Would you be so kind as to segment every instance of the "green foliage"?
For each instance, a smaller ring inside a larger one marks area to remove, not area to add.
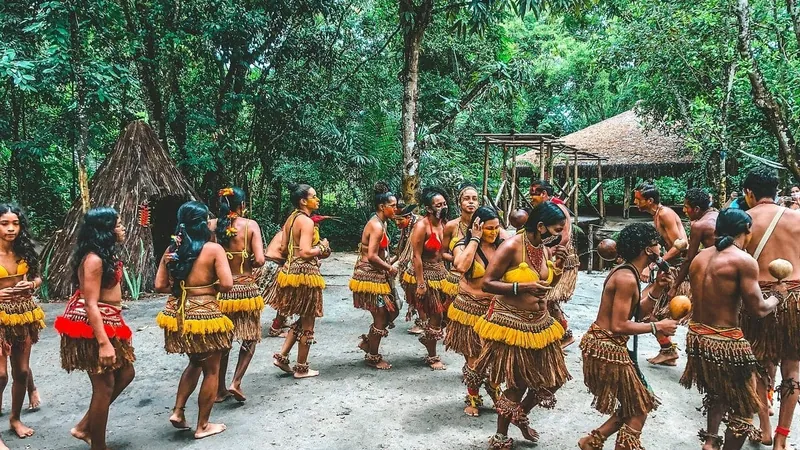
[[[49,277],[51,266],[52,249],[44,259],[44,263],[42,272],[41,276],[42,282],[39,288],[39,297],[44,301],[50,301],[49,284]]]
[[[131,275],[126,266],[123,266],[123,274],[127,289],[130,296],[131,300],[138,300],[141,296],[143,285],[144,277],[143,271],[139,271],[138,273]],[[139,239],[140,246],[139,257],[138,261],[143,261],[145,257],[145,250],[143,241]]]

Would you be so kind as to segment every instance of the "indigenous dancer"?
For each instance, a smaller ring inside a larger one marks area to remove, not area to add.
[[[759,269],[758,279],[764,296],[768,298],[776,284],[768,269],[769,263],[778,258],[786,259],[793,265],[794,271],[786,280],[789,294],[779,302],[776,312],[762,319],[744,317],[743,324],[744,335],[752,344],[754,353],[769,374],[775,373],[775,365],[780,363],[782,383],[776,387],[780,395],[780,410],[774,438],[774,450],[785,450],[794,411],[800,396],[800,287],[800,242],[797,238],[800,233],[800,212],[776,205],[774,199],[779,180],[776,171],[765,167],[750,170],[743,183],[745,197],[748,208],[747,213],[753,218],[752,239],[745,249],[757,260]],[[768,442],[772,434],[766,399],[767,385],[760,381],[759,392],[763,407],[759,414],[763,442]]]
[[[674,246],[674,242],[679,239],[686,240],[686,233],[680,218],[675,211],[668,207],[664,207],[661,203],[660,194],[656,186],[651,184],[643,184],[634,191],[634,201],[639,210],[653,216],[655,228],[660,235],[667,250],[663,259],[672,265],[671,270],[673,277],[677,278],[681,263],[681,251]],[[647,360],[652,364],[670,366],[676,366],[678,357],[677,345],[672,343],[670,337],[659,334],[657,339],[661,348],[659,354]],[[653,311],[655,319],[666,317],[668,303],[671,298],[666,291],[660,298]],[[676,293],[680,295],[689,295],[689,283],[685,279],[680,282],[674,281],[677,288]],[[651,268],[649,268],[641,274],[646,278]]]
[[[320,273],[320,260],[329,257],[331,252],[327,239],[320,240],[318,229],[311,218],[311,214],[319,208],[320,201],[313,187],[305,184],[293,184],[289,186],[291,204],[296,208],[287,219],[283,227],[284,239],[282,247],[287,249],[288,255],[286,263],[278,273],[273,300],[273,306],[282,316],[300,315],[299,319],[292,325],[280,352],[273,355],[273,364],[285,372],[293,374],[296,379],[318,376],[318,371],[309,369],[308,358],[310,347],[314,342],[314,327],[316,318],[323,316],[323,297],[322,292],[325,287],[325,282]],[[300,344],[298,350],[297,363],[290,367],[289,353],[298,340]]]
[[[668,298],[672,299],[677,295],[678,287],[688,276],[691,263],[701,248],[709,248],[715,246],[715,230],[719,211],[711,206],[709,195],[703,189],[693,188],[688,190],[685,196],[683,211],[691,221],[691,225],[686,259],[682,265],[676,279],[678,282],[669,290]]]
[[[761,368],[739,325],[739,313],[742,307],[752,316],[762,318],[775,311],[780,298],[770,297],[764,300],[758,282],[758,263],[744,251],[752,237],[750,216],[741,210],[727,209],[719,213],[715,229],[717,237],[715,246],[701,251],[691,264],[690,279],[693,296],[693,312],[687,336],[687,364],[680,384],[689,389],[694,384],[705,397],[703,405],[708,415],[707,431],[700,429],[699,436],[705,450],[715,449],[740,450],[747,436],[760,440],[760,431],[753,426],[752,417],[761,407],[756,386],[756,374]],[[724,417],[728,420],[724,442],[719,433],[719,426]],[[787,294],[785,286],[781,283],[776,288],[781,299]]]
[[[271,304],[272,299],[269,297],[274,291],[274,286],[277,278],[277,274],[280,269],[286,262],[285,254],[281,251],[281,244],[283,240],[283,231],[281,230],[272,238],[265,251],[265,265],[257,269],[259,273],[258,278],[262,296],[267,304]],[[275,318],[272,322],[267,335],[270,337],[286,337],[286,333],[284,330],[288,328],[287,317],[283,316],[278,311]]]
[[[531,212],[525,231],[504,242],[489,262],[483,282],[483,291],[496,295],[485,316],[476,321],[475,330],[484,343],[475,367],[475,372],[488,375],[489,382],[496,386],[505,382],[507,388],[497,400],[496,407],[498,414],[496,434],[489,441],[490,449],[512,448],[513,440],[507,436],[509,424],[518,426],[527,440],[538,441],[538,433],[529,426],[528,414],[536,404],[550,409],[556,405],[555,392],[570,378],[560,343],[564,333],[562,325],[548,314],[545,296],[561,276],[567,256],[566,249],[558,244],[566,223],[566,216],[559,207],[550,202],[543,202]],[[546,244],[557,245],[553,252]],[[556,259],[554,264],[551,259],[554,254]]]
[[[359,254],[349,286],[353,294],[354,307],[371,312],[373,320],[368,332],[360,336],[361,341],[358,347],[365,352],[364,358],[367,364],[378,369],[387,370],[392,367],[390,363],[384,360],[379,351],[381,339],[389,334],[387,327],[400,314],[392,296],[391,280],[398,274],[397,269],[388,262],[389,240],[386,230],[386,221],[393,218],[397,204],[397,199],[384,182],[375,185],[373,203],[376,213],[368,222],[364,228],[359,246]]]
[[[71,431],[71,435],[88,443],[93,450],[106,450],[106,430],[110,405],[132,381],[135,375],[133,364],[135,360],[131,331],[121,316],[121,299],[122,262],[116,256],[116,244],[125,239],[125,230],[117,213],[113,208],[101,207],[89,210],[84,217],[78,233],[77,243],[71,259],[72,279],[78,289],[68,303],[63,314],[56,319],[54,326],[61,336],[61,366],[68,372],[79,370],[87,372],[92,386],[92,394],[89,408],[81,420]]]
[[[404,274],[410,269],[410,265],[413,259],[413,248],[411,244],[411,233],[419,218],[414,212],[417,206],[416,204],[406,205],[398,203],[398,208],[399,212],[394,219],[396,225],[400,231],[400,235],[395,256],[392,263],[397,269],[399,274]],[[419,335],[423,333],[426,325],[427,318],[424,312],[415,310],[413,299],[405,298],[408,305],[406,320],[407,322],[416,314],[418,314],[414,325],[408,331],[409,334]]]
[[[218,244],[210,242],[211,232],[208,226],[209,210],[204,204],[193,201],[182,204],[177,213],[177,226],[173,242],[166,251],[160,262],[155,282],[156,291],[171,294],[163,311],[158,314],[156,321],[164,331],[165,348],[168,353],[188,354],[189,362],[181,377],[172,414],[169,420],[176,429],[186,430],[190,428],[185,418],[185,407],[189,397],[195,389],[202,372],[203,380],[198,397],[199,413],[194,438],[200,439],[225,431],[226,425],[208,422],[217,394],[221,354],[230,350],[234,326],[231,320],[222,313],[217,300],[219,293],[229,292],[233,287],[233,279],[224,248]]]
[[[505,238],[507,239],[512,237],[518,232],[523,229],[527,220],[529,216],[527,210],[523,209],[515,209],[509,216],[509,227],[505,233]]]
[[[27,219],[19,207],[8,204],[0,204],[0,333],[4,334],[3,349],[0,353],[0,394],[4,390],[8,379],[7,370],[7,359],[10,355],[12,378],[12,405],[10,419],[10,427],[21,439],[33,435],[34,430],[24,425],[20,419],[21,410],[30,379],[30,354],[32,346],[39,338],[39,331],[45,327],[43,310],[34,302],[33,293],[42,283],[39,271],[39,260],[29,234]]]
[[[230,187],[219,190],[219,209],[217,219],[209,220],[209,226],[214,234],[214,240],[224,247],[235,285],[232,290],[221,294],[219,298],[219,308],[234,324],[234,339],[241,341],[239,356],[231,386],[227,388],[225,381],[230,351],[224,351],[221,358],[217,403],[232,395],[237,402],[245,402],[246,398],[241,387],[241,383],[255,352],[256,344],[261,340],[261,313],[264,308],[264,301],[256,277],[252,272],[253,268],[262,266],[265,261],[263,241],[259,226],[255,221],[242,217],[245,209],[246,195],[240,187]]]
[[[561,209],[566,218],[565,227],[561,235],[561,245],[567,248],[568,257],[564,267],[564,272],[557,287],[553,288],[547,296],[547,305],[551,315],[560,322],[565,330],[564,338],[561,343],[564,348],[575,342],[572,331],[569,327],[562,306],[572,298],[576,287],[579,268],[579,259],[574,245],[570,212],[562,200],[554,196],[554,189],[549,182],[541,180],[532,183],[530,188],[529,195],[531,203],[534,207],[546,201],[551,201]]]
[[[444,260],[450,264],[450,270],[447,277],[443,283],[443,290],[448,296],[453,297],[458,293],[458,286],[463,274],[453,267],[452,263],[454,258],[453,250],[456,245],[466,234],[476,210],[479,206],[478,190],[476,186],[470,183],[464,183],[459,188],[457,199],[459,203],[460,213],[460,217],[449,221],[445,225],[443,235],[443,240],[448,243],[448,251],[442,255]]]
[[[446,349],[453,350],[465,357],[465,363],[462,370],[464,383],[467,387],[466,406],[464,410],[467,415],[477,417],[479,413],[478,408],[484,403],[478,391],[484,380],[484,375],[474,371],[475,362],[482,349],[482,341],[473,328],[480,316],[485,315],[493,296],[482,291],[481,287],[486,268],[494,256],[496,249],[502,241],[498,236],[501,230],[499,218],[494,209],[485,206],[477,209],[473,217],[472,222],[463,239],[454,248],[454,268],[464,275],[460,281],[458,295],[448,309],[449,322],[444,343]],[[499,386],[487,384],[486,389],[493,401],[497,399]]]
[[[649,254],[660,254],[659,235],[652,225],[643,223],[634,223],[625,227],[619,234],[617,252],[624,262],[613,269],[606,279],[603,288],[597,318],[583,337],[580,344],[583,360],[584,383],[594,396],[592,406],[603,414],[611,416],[606,422],[579,441],[578,446],[583,450],[602,450],[605,440],[617,432],[616,449],[641,450],[640,435],[648,414],[660,404],[647,384],[638,366],[636,353],[628,351],[627,342],[632,335],[636,350],[638,335],[659,332],[666,335],[674,335],[678,323],[671,319],[664,319],[658,322],[639,323],[640,319],[649,315],[655,300],[670,286],[670,273],[660,273],[657,281],[645,290],[647,294],[643,300],[640,283],[640,274],[650,263]]]
[[[413,254],[412,264],[403,275],[402,283],[406,296],[406,301],[427,318],[424,332],[418,340],[426,347],[428,354],[423,360],[434,370],[442,370],[446,368],[437,353],[437,341],[444,338],[442,327],[443,313],[451,300],[443,290],[443,284],[448,272],[444,265],[443,254],[446,248],[443,244],[443,220],[447,212],[447,202],[443,190],[434,187],[424,189],[421,196],[427,214],[414,225],[410,238]]]

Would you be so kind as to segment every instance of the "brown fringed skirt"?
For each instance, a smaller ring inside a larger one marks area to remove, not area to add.
[[[428,288],[424,297],[420,299],[416,297],[416,285],[417,281],[413,271],[413,266],[403,273],[401,282],[407,301],[409,305],[429,315],[444,314],[453,298],[444,292],[448,272],[444,265],[443,261],[433,261],[423,260],[423,276]]]
[[[481,354],[482,346],[481,339],[476,332],[474,327],[480,317],[486,314],[492,299],[491,295],[476,296],[461,289],[449,308],[447,315],[450,320],[446,328],[446,336],[444,340],[445,350],[452,350],[468,358],[477,358]]]
[[[617,414],[623,418],[645,415],[659,406],[659,401],[649,389],[630,356],[627,347],[628,336],[615,335],[593,323],[581,340],[580,346],[583,358],[584,383],[594,396],[592,406],[601,413],[609,415]]]
[[[256,279],[259,286],[260,293],[266,304],[271,304],[272,302],[271,296],[275,291],[274,287],[276,282],[278,272],[285,262],[280,262],[269,259],[267,259],[262,267],[257,268],[253,270],[253,275]]]
[[[562,275],[560,279],[553,288],[546,296],[545,300],[549,303],[553,302],[558,303],[564,303],[569,301],[572,297],[576,288],[580,262],[574,246],[571,240],[568,250],[568,256],[565,262]]]
[[[184,311],[180,311],[180,300],[173,296],[168,299],[165,308],[158,315],[156,319],[157,324],[164,330],[165,349],[168,353],[199,354],[227,350],[231,349],[234,325],[231,320],[221,313],[216,295],[199,295],[197,296],[186,296]]]
[[[488,379],[494,386],[505,382],[509,388],[540,390],[558,388],[571,378],[566,366],[563,351],[560,343],[565,331],[559,322],[554,320],[546,311],[532,311],[516,309],[495,297],[485,317],[478,318],[474,328],[484,344],[475,368],[476,373],[489,373]]]
[[[110,366],[101,366],[99,359],[99,344],[95,336],[94,331],[89,323],[85,307],[85,300],[75,296],[68,302],[63,315],[56,318],[54,327],[61,336],[60,356],[62,368],[68,372],[76,370],[85,371],[90,374],[98,374],[116,370],[131,364],[136,360],[132,343],[132,332],[121,316],[121,307],[100,302],[98,304],[104,327],[104,331],[115,349],[116,359],[114,364]]]
[[[235,340],[261,342],[261,314],[265,304],[255,277],[251,275],[234,275],[234,285],[231,291],[220,294],[219,299],[220,309],[224,315],[231,319],[234,325],[233,335]]]
[[[800,280],[784,281],[787,286],[789,292],[787,297],[780,302],[776,311],[763,318],[751,318],[742,308],[741,321],[744,336],[752,345],[753,352],[759,361],[768,361],[776,363],[783,359],[800,360]],[[764,298],[768,298],[771,294],[772,288],[776,283],[763,281],[760,284]]]
[[[729,405],[734,415],[747,418],[758,412],[760,405],[754,377],[759,372],[759,365],[750,345],[739,328],[717,328],[696,322],[690,322],[686,345],[687,361],[686,368],[680,381],[681,385],[688,389],[695,385],[701,394],[706,394],[707,398]]]
[[[44,313],[42,309],[36,304],[31,295],[18,295],[10,300],[0,302],[0,326],[2,327],[7,343],[11,345],[24,342],[29,339],[33,343],[37,343],[39,339],[39,331],[45,328]]]
[[[383,269],[374,267],[370,262],[359,259],[356,265],[352,276],[349,282],[349,288],[353,294],[353,303],[355,308],[367,310],[373,312],[377,312],[380,308],[385,307],[387,311],[395,311],[396,307],[392,298],[393,292],[388,275]]]
[[[287,316],[297,315],[304,317],[310,316],[323,317],[323,290],[325,286],[325,282],[320,272],[320,267],[317,258],[306,260],[298,258],[286,263],[278,273],[271,305],[275,309],[282,315]]]

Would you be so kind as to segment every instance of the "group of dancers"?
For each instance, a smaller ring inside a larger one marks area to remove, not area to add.
[[[611,418],[577,442],[581,450],[602,449],[605,441],[616,433],[616,450],[641,450],[641,432],[648,414],[660,405],[628,347],[629,337],[652,333],[662,346],[659,354],[649,360],[652,364],[677,365],[677,346],[671,340],[680,322],[669,317],[669,300],[680,293],[693,296],[686,347],[687,364],[680,384],[703,392],[708,425],[699,433],[704,449],[739,449],[748,437],[784,450],[800,388],[800,244],[796,236],[800,213],[776,204],[778,175],[766,168],[756,168],[743,180],[747,209],[712,209],[708,193],[690,188],[683,205],[691,224],[687,250],[676,242],[687,237],[678,214],[662,204],[656,186],[643,184],[635,192],[635,205],[653,215],[653,224],[633,223],[622,229],[616,241],[617,263],[604,284],[596,320],[581,338],[584,382],[594,396],[593,407]],[[465,414],[476,417],[484,403],[479,391],[483,385],[498,414],[496,431],[489,441],[489,449],[512,448],[509,425],[517,426],[526,440],[540,439],[527,417],[534,407],[553,408],[558,389],[571,379],[562,349],[574,341],[562,308],[575,289],[578,267],[569,211],[547,181],[535,181],[528,192],[532,208],[511,212],[509,229],[504,229],[497,211],[481,204],[477,187],[467,184],[458,189],[459,217],[447,222],[448,199],[444,190],[432,186],[421,193],[421,205],[403,205],[383,182],[374,188],[374,213],[363,229],[357,259],[349,285],[355,307],[369,311],[373,320],[359,341],[367,365],[384,371],[393,367],[380,353],[381,338],[386,337],[403,308],[396,281],[405,293],[406,315],[425,350],[424,362],[434,370],[444,369],[437,343],[464,356]],[[204,203],[190,201],[178,208],[175,234],[160,260],[154,288],[170,296],[155,321],[163,329],[166,352],[188,355],[188,363],[181,377],[170,422],[176,429],[191,429],[185,414],[186,402],[202,378],[194,436],[199,439],[223,432],[226,425],[209,421],[213,404],[229,397],[247,400],[241,384],[261,336],[261,315],[266,304],[278,311],[266,334],[286,337],[281,349],[272,356],[274,366],[300,380],[320,375],[309,366],[309,350],[315,341],[314,322],[323,315],[324,282],[319,262],[332,254],[329,243],[319,235],[319,199],[313,187],[299,183],[289,187],[293,211],[266,247],[258,223],[245,217],[246,193],[237,187],[220,189],[215,220]],[[54,324],[61,337],[61,364],[66,371],[86,371],[93,389],[89,409],[70,433],[96,449],[104,449],[109,406],[135,377],[132,332],[122,319],[122,265],[115,248],[126,236],[118,212],[108,206],[88,210],[81,222],[70,268],[76,291]],[[0,388],[6,384],[6,359],[10,357],[13,381],[10,427],[22,438],[34,432],[19,421],[24,395],[35,391],[29,366],[30,350],[44,324],[44,314],[32,297],[42,281],[24,213],[14,205],[0,205]],[[774,436],[770,418],[773,381],[780,365],[780,410]],[[776,280],[768,270],[770,260],[784,258],[794,266],[786,281]],[[231,385],[226,384],[227,363],[234,341],[241,343]],[[393,221],[401,232],[394,252],[386,228]],[[752,415],[758,414],[760,427],[753,426]],[[294,365],[289,353],[298,345]],[[719,431],[721,422],[728,424],[724,436]]]

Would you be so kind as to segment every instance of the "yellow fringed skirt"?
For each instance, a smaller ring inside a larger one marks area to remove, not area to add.
[[[384,307],[389,311],[395,311],[394,301],[391,299],[392,295],[392,288],[389,282],[388,274],[382,269],[375,267],[370,263],[360,259],[355,266],[353,274],[349,282],[349,288],[353,294],[353,303],[355,308],[362,309],[374,312]]]
[[[274,292],[270,305],[284,316],[298,315],[302,317],[308,316],[323,317],[323,297],[322,292],[325,287],[325,281],[321,275],[318,261],[315,257],[313,260],[296,259],[285,264],[278,274]]]
[[[179,300],[175,296],[170,296],[164,309],[156,316],[157,325],[164,330],[165,342],[165,350],[169,353],[198,354],[231,349],[234,326],[233,322],[221,312],[216,296],[212,295],[186,296],[183,317],[179,312]]]
[[[694,384],[701,394],[705,394],[710,398],[729,405],[733,414],[747,419],[759,411],[760,403],[756,390],[755,378],[760,367],[750,345],[740,328],[718,328],[695,322],[690,322],[686,345],[687,363],[680,383],[689,390]]]
[[[235,275],[234,280],[234,285],[231,291],[219,295],[219,306],[222,313],[234,323],[234,339],[242,341],[261,341],[261,313],[265,305],[264,299],[260,294],[260,289],[254,277],[250,275]]]
[[[25,296],[17,296],[8,301],[0,302],[0,325],[3,329],[6,341],[10,344],[26,341],[28,338],[33,343],[39,342],[39,331],[45,328],[44,316],[44,311],[36,304],[31,295]]]
[[[446,333],[444,344],[446,350],[452,350],[468,358],[478,358],[482,349],[482,342],[474,328],[480,317],[486,314],[492,299],[491,295],[476,296],[461,289],[457,296],[448,309],[447,315],[450,320],[446,328]]]
[[[423,298],[416,298],[416,285],[417,281],[415,275],[409,271],[413,271],[413,266],[404,272],[401,281],[407,301],[409,305],[429,315],[444,314],[453,298],[446,294],[444,290],[447,284],[446,280],[448,272],[442,261],[433,261],[423,260],[423,277],[428,288]]]
[[[779,303],[776,311],[763,318],[751,318],[742,308],[741,322],[744,335],[751,344],[753,352],[758,360],[776,363],[783,359],[794,360],[800,359],[800,280],[784,281],[788,289],[788,296]],[[759,282],[764,298],[770,297],[774,282]]]
[[[486,316],[478,319],[475,325],[475,331],[483,341],[483,347],[475,368],[476,372],[489,374],[489,381],[496,385],[504,383],[511,388],[539,390],[544,389],[552,390],[561,386],[571,378],[566,366],[560,341],[565,331],[559,322],[554,320],[546,311],[532,311],[516,309],[496,297],[490,306]]]
[[[609,415],[616,414],[623,418],[627,418],[647,414],[658,407],[659,401],[648,388],[637,370],[627,348],[628,336],[615,335],[593,323],[580,342],[583,360],[584,383],[594,396],[592,406],[601,413]]]

